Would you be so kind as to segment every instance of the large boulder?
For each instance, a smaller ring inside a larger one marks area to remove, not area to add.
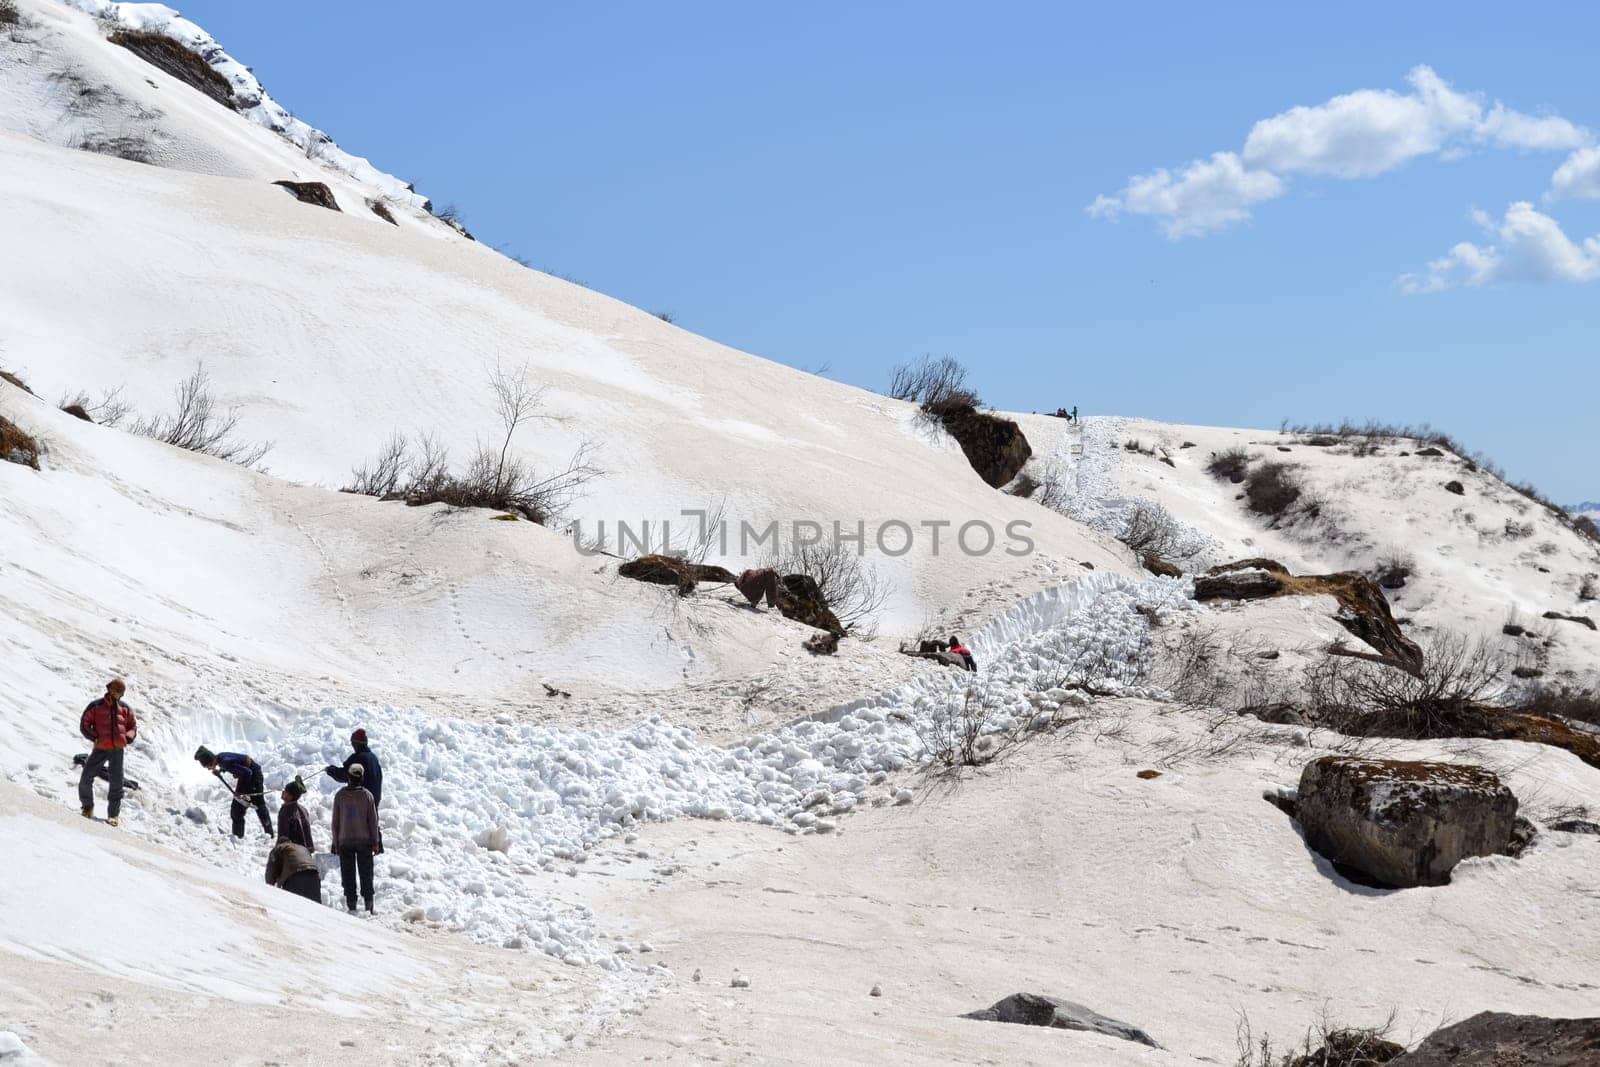
[[[1136,1027],[1102,1015],[1082,1005],[1048,996],[1029,993],[1017,993],[1003,999],[991,1007],[964,1014],[961,1018],[1055,1028],[1102,1034],[1157,1048],[1161,1047],[1145,1032]]]
[[[1484,1012],[1433,1033],[1414,1050],[1389,1062],[1391,1067],[1576,1067],[1600,1066],[1600,1018],[1558,1019]]]
[[[305,182],[286,180],[279,180],[272,183],[284,188],[303,203],[321,207],[335,211],[341,211],[332,191],[324,182]]]
[[[1517,817],[1517,798],[1493,773],[1476,766],[1438,763],[1325,756],[1305,766],[1298,789],[1297,815],[1309,846],[1331,861],[1354,869],[1381,885],[1396,888],[1446,884],[1454,867],[1464,858],[1505,853],[1511,845]]]
[[[800,574],[791,574],[782,576],[783,596],[780,602],[780,611],[785,617],[841,637],[846,633],[845,628],[830,607],[817,582],[808,575]]]
[[[990,486],[997,488],[1005,485],[1015,478],[1032,454],[1031,447],[1017,422],[988,413],[978,411],[970,405],[962,404],[939,409],[935,415],[942,426],[960,445],[971,466]]]

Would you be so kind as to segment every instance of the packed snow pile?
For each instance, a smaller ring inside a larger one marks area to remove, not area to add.
[[[594,915],[561,906],[538,888],[537,877],[583,861],[593,845],[644,823],[682,817],[754,822],[801,834],[833,832],[839,816],[863,805],[891,803],[897,795],[889,776],[924,762],[929,726],[960,711],[974,690],[993,712],[981,726],[985,733],[1010,733],[1069,699],[1069,688],[1086,685],[1131,696],[1158,695],[1140,677],[1149,623],[1136,606],[1160,616],[1195,609],[1182,581],[1091,575],[1031,598],[971,640],[984,665],[976,678],[950,669],[930,672],[907,686],[727,747],[702,743],[692,732],[654,717],[614,734],[528,725],[507,714],[490,723],[443,718],[396,707],[329,707],[264,715],[209,713],[146,728],[153,767],[126,823],[133,831],[184,849],[201,848],[216,861],[255,875],[259,850],[225,836],[228,794],[191,760],[196,745],[247,752],[267,769],[268,792],[275,795],[294,774],[305,774],[312,790],[303,801],[316,826],[326,826],[335,783],[317,775],[325,764],[342,762],[351,730],[366,727],[385,766],[382,818],[386,850],[379,864],[379,911],[388,917],[439,923],[489,944],[538,949],[563,960],[621,966]],[[207,815],[202,823],[182,814],[196,807]]]

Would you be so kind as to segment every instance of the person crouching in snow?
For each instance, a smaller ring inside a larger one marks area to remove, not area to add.
[[[382,768],[377,756],[370,750],[366,730],[359,728],[352,733],[350,740],[353,751],[345,760],[343,766],[329,765],[325,768],[325,773],[336,782],[345,783],[349,781],[348,773],[353,766],[360,765],[363,769],[363,786],[372,794],[374,803],[381,806],[382,788]]]
[[[260,765],[247,755],[229,752],[213,753],[202,744],[195,753],[196,760],[226,785],[222,773],[233,775],[236,785],[230,788],[234,798],[230,808],[233,836],[242,839],[244,835],[244,820],[247,807],[254,807],[264,831],[269,838],[273,836],[273,826],[264,797],[264,776]]]
[[[360,891],[367,912],[373,912],[373,858],[383,851],[376,804],[370,792],[363,787],[364,769],[360,764],[352,764],[347,771],[349,783],[334,795],[332,817],[332,849],[340,858],[341,877],[347,909],[355,912],[358,874]]]
[[[743,571],[735,580],[734,584],[737,590],[746,597],[752,608],[758,609],[764,596],[772,608],[780,608],[781,589],[776,571],[771,568],[755,568]]]
[[[291,842],[310,852],[315,851],[310,820],[298,800],[307,792],[303,780],[298,776],[287,784],[281,794],[281,804],[278,816],[278,840]]]
[[[321,904],[320,875],[314,858],[310,850],[296,842],[288,839],[279,839],[269,854],[265,874],[267,883]]]
[[[107,772],[109,784],[107,812],[109,825],[117,826],[124,789],[124,755],[126,747],[136,739],[137,723],[129,706],[121,700],[127,688],[120,678],[114,678],[107,684],[104,696],[86,707],[80,719],[80,734],[94,746],[84,763],[79,784],[79,794],[83,817],[92,818],[94,814],[94,781],[104,768]]]
[[[959,636],[952,635],[949,646],[949,652],[960,658],[966,670],[976,672],[975,660],[968,648],[963,645]]]

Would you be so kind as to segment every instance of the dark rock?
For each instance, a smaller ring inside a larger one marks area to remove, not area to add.
[[[1435,458],[1444,456],[1443,451],[1435,447],[1429,446],[1416,451],[1415,455],[1421,457]]]
[[[1551,823],[1549,828],[1554,831],[1577,834],[1600,836],[1600,823],[1582,819],[1568,819]]]
[[[1502,626],[1502,634],[1514,637],[1520,637],[1527,633],[1525,628],[1518,624],[1512,623],[1508,623]]]
[[[1196,447],[1195,442],[1189,441],[1185,441],[1180,444],[1180,449],[1187,449]]]
[[[1511,835],[1503,854],[1517,859],[1536,839],[1538,831],[1536,825],[1523,816],[1519,815],[1515,818]]]
[[[380,200],[368,200],[367,205],[373,214],[392,225],[398,226],[398,223],[393,214],[385,203]]]
[[[842,637],[846,631],[832,611],[814,579],[801,573],[782,576],[782,583],[785,595],[780,602],[780,611],[785,617]]]
[[[176,40],[156,32],[133,30],[119,30],[109,35],[108,40],[127,49],[147,62],[226,107],[234,108],[235,100],[232,86],[226,77],[210,66],[202,56]]]
[[[1552,611],[1548,611],[1543,614],[1544,619],[1573,622],[1585,626],[1592,631],[1598,630],[1594,620],[1587,616],[1568,615]]]
[[[1162,772],[1152,769],[1145,769],[1137,772],[1136,777],[1142,780],[1152,780],[1162,776]]]
[[[1032,454],[1031,447],[1017,423],[992,414],[980,412],[969,405],[960,405],[936,415],[940,425],[956,439],[974,470],[992,487],[999,488],[1014,478]]]
[[[1083,568],[1091,571],[1095,569],[1095,565],[1087,561],[1080,561],[1079,565]]]
[[[1390,1061],[1390,1067],[1594,1067],[1600,1063],[1600,1018],[1561,1019],[1482,1012],[1457,1024],[1437,1030],[1412,1051]]]
[[[1456,495],[1464,495],[1464,487],[1463,483],[1457,480],[1453,480],[1445,482],[1444,487],[1447,491]]]
[[[1544,673],[1542,669],[1526,666],[1518,666],[1512,670],[1513,676],[1520,679],[1536,679],[1542,677]]]
[[[337,211],[341,211],[330,188],[323,182],[301,182],[285,180],[278,180],[273,183],[287,190],[301,202]]]
[[[623,563],[617,570],[621,576],[646,583],[676,586],[680,596],[691,594],[699,582],[732,583],[734,578],[732,573],[719,566],[692,563],[675,557],[651,554]]]
[[[1221,575],[1232,571],[1244,569],[1259,569],[1287,577],[1291,573],[1284,565],[1272,559],[1261,557],[1253,557],[1229,563],[1221,564],[1208,569],[1206,575]]]
[[[1003,999],[991,1007],[964,1014],[961,1018],[1055,1028],[1102,1034],[1157,1048],[1161,1048],[1149,1035],[1139,1028],[1104,1016],[1082,1005],[1048,996],[1028,993],[1017,993]]]
[[[1281,575],[1252,567],[1219,574],[1209,573],[1195,580],[1194,598],[1198,601],[1221,600],[1248,600],[1275,597],[1284,593],[1284,584]]]
[[[839,637],[836,633],[820,632],[808,638],[803,643],[803,648],[814,655],[830,655],[837,652],[839,641]]]
[[[0,370],[0,381],[4,381],[22,390],[30,395],[34,395],[30,387],[21,379],[11,372],[4,370]]]
[[[1287,453],[1292,451],[1291,447],[1281,445],[1276,447],[1278,451]]]
[[[1181,577],[1183,573],[1181,569],[1153,553],[1146,553],[1142,562],[1145,569],[1154,575],[1172,577]]]
[[[1308,845],[1332,862],[1354,868],[1381,885],[1395,888],[1447,884],[1451,870],[1465,857],[1503,854],[1511,843],[1517,811],[1517,798],[1489,770],[1469,765],[1324,756],[1305,766],[1298,790],[1298,816]]]
[[[82,421],[93,423],[93,420],[84,407],[80,404],[75,403],[63,406],[61,410],[66,413]]]

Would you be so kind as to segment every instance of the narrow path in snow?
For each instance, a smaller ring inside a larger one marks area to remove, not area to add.
[[[1193,609],[1186,582],[1096,574],[1034,595],[971,637],[981,674],[943,670],[920,676],[910,683],[728,746],[703,743],[692,732],[640,711],[643,722],[611,734],[531,725],[504,714],[492,723],[436,718],[415,710],[385,706],[279,708],[262,713],[197,713],[187,721],[150,727],[152,772],[124,824],[136,832],[259,878],[264,848],[252,819],[243,843],[226,836],[227,795],[191,758],[196,744],[248,752],[268,768],[268,789],[275,793],[296,771],[307,775],[312,789],[305,801],[324,848],[334,783],[314,773],[343,759],[352,729],[366,727],[385,766],[383,820],[386,851],[378,866],[380,921],[437,923],[484,943],[539,950],[568,961],[622,969],[628,960],[586,909],[557,902],[555,877],[575,873],[592,845],[645,823],[684,816],[749,821],[800,834],[832,832],[843,815],[859,805],[893,803],[910,797],[892,778],[926,760],[925,736],[974,698],[994,709],[986,730],[1005,731],[1076,698],[1063,687],[1076,682],[1147,697],[1132,668],[1148,642],[1148,622],[1136,607],[1162,614]],[[337,882],[325,882],[325,897],[337,902]]]

